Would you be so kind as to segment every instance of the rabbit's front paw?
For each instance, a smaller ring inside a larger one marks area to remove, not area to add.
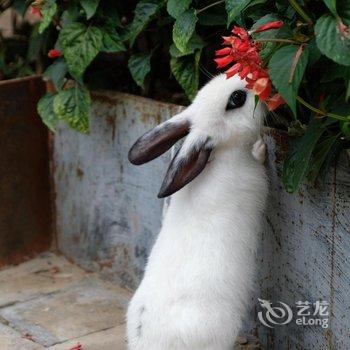
[[[259,162],[262,164],[265,162],[266,156],[266,146],[262,138],[260,137],[255,143],[253,146],[252,153],[253,157]]]

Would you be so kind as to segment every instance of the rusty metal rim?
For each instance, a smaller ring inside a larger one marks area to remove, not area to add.
[[[20,82],[29,81],[41,78],[44,76],[40,75],[32,75],[24,77],[16,78],[5,80],[1,80],[0,82],[0,86],[4,85],[13,84]]]

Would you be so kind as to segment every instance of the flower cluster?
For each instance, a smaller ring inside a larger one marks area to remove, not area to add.
[[[35,1],[31,3],[31,13],[33,14],[40,15],[38,16],[42,17],[41,7],[43,3],[43,0],[35,0]]]
[[[49,49],[48,56],[48,57],[53,59],[62,56],[62,54],[60,50],[55,49],[51,49],[50,51]]]
[[[249,34],[248,31],[243,28],[235,26],[232,31],[233,36],[223,37],[224,41],[223,44],[224,48],[216,51],[216,57],[215,61],[218,68],[225,67],[232,63],[235,63],[225,71],[227,78],[231,77],[238,74],[241,79],[245,79],[247,83],[246,87],[253,90],[254,94],[258,95],[261,100],[266,102],[270,111],[285,103],[282,97],[277,93],[270,97],[272,89],[272,84],[267,69],[263,67],[263,63],[259,54],[260,44],[252,39]],[[265,24],[257,28],[252,32],[259,32],[270,29],[277,29],[284,25],[282,21],[274,21]]]

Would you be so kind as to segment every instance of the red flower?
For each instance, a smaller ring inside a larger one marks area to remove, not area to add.
[[[241,63],[237,63],[235,64],[225,72],[227,77],[228,78],[229,78],[235,75],[241,70],[242,66],[242,64]]]
[[[270,79],[265,77],[266,78],[260,78],[256,80],[253,86],[253,92],[257,95],[258,95],[261,100],[264,101],[269,97],[271,90],[272,87]]]
[[[40,8],[35,6],[31,6],[31,12],[32,14],[36,14],[40,16],[41,18],[42,16],[41,10]]]
[[[283,26],[284,24],[284,22],[279,20],[277,21],[272,21],[262,25],[256,29],[252,31],[256,33],[271,29],[277,29]]]
[[[267,102],[268,110],[271,111],[275,110],[276,109],[281,105],[285,103],[284,99],[282,97],[279,93],[277,93],[271,97]]]
[[[215,55],[217,56],[221,56],[230,54],[231,52],[231,48],[227,47],[224,48],[216,51],[215,50]]]
[[[70,350],[82,350],[82,346],[78,341],[77,345],[73,346]]]
[[[349,27],[344,24],[341,19],[339,19],[337,25],[338,28],[341,35],[345,37],[347,37],[349,34]]]
[[[268,74],[268,70],[264,68],[262,60],[259,54],[260,43],[256,42],[250,37],[248,32],[243,28],[235,26],[232,31],[233,35],[227,37],[223,37],[224,41],[223,44],[224,48],[216,51],[216,57],[215,61],[218,68],[225,67],[231,63],[235,63],[225,71],[227,78],[230,78],[237,74],[241,79],[245,79],[247,83],[246,87],[253,90],[254,93],[259,97],[261,101],[267,101],[269,110],[273,110],[285,102],[279,94],[276,94],[269,99],[272,89],[272,84]],[[264,24],[254,31],[259,32],[265,30],[279,28],[284,25],[282,21],[275,21]]]
[[[249,66],[245,66],[241,71],[239,74],[239,75],[241,79],[245,79],[251,71],[251,67]]]
[[[227,55],[227,56],[220,58],[218,58],[214,60],[217,64],[217,67],[220,68],[224,67],[226,66],[234,60],[234,59],[231,55]]]
[[[234,26],[233,31],[232,29],[232,33],[236,35],[242,39],[243,40],[249,40],[249,36],[248,31],[241,27]]]
[[[238,73],[242,80],[245,78],[251,73],[259,68],[261,64],[261,60],[258,53],[258,45],[257,45],[251,41],[248,33],[245,29],[235,26],[231,32],[235,35],[228,37],[223,37],[225,45],[229,46],[216,51],[216,55],[221,57],[214,59],[220,69],[221,68],[226,66],[235,60],[236,64],[227,70],[226,73],[228,78]]]
[[[62,54],[60,50],[55,49],[51,49],[50,51],[49,49],[48,56],[50,58],[56,58],[62,56]]]

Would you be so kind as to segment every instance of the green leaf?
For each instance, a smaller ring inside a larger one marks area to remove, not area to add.
[[[276,0],[275,3],[279,14],[288,19],[291,20],[295,19],[295,15],[296,15],[295,9],[291,6],[289,1],[281,0]]]
[[[87,133],[89,130],[89,113],[91,101],[89,92],[86,88],[82,88],[78,86],[70,88],[66,90],[62,90],[55,96],[53,104],[54,111],[57,115],[59,119],[66,121],[70,127],[74,129],[83,133]]]
[[[308,43],[309,58],[308,63],[309,66],[312,66],[321,58],[322,54],[318,48],[316,42],[315,38],[312,38]]]
[[[100,1],[100,6],[99,6],[97,14],[98,16],[98,20],[103,22],[106,26],[111,26],[115,28],[123,28],[124,26],[121,21],[121,17],[119,11],[119,10],[115,4],[114,5],[114,0],[105,0],[101,2]]]
[[[130,57],[130,58],[128,62],[128,67],[134,80],[140,87],[144,89],[144,82],[147,75],[150,71],[151,67],[150,62],[151,55],[149,54],[135,54]]]
[[[170,15],[174,18],[178,18],[184,11],[188,10],[189,7],[192,1],[193,0],[168,0],[167,3],[167,10]]]
[[[133,45],[136,38],[139,34],[145,27],[153,18],[153,16],[157,13],[160,8],[160,4],[156,2],[152,2],[151,0],[142,0],[138,2],[134,12],[134,18],[132,22],[128,28],[127,38],[129,41],[131,46]]]
[[[187,44],[191,38],[194,32],[197,20],[198,20],[194,9],[190,9],[182,13],[177,19],[174,25],[173,30],[173,40],[176,46],[181,52],[185,52]]]
[[[26,60],[29,62],[33,62],[38,60],[41,56],[42,54],[43,48],[47,42],[49,36],[49,32],[46,32],[42,34],[39,34],[38,30],[40,23],[38,23],[34,25],[30,34],[26,56]]]
[[[314,184],[320,171],[325,162],[330,151],[334,146],[334,145],[339,137],[339,135],[328,135],[318,142],[313,153],[313,155],[308,176],[308,179]]]
[[[42,119],[44,123],[50,130],[54,132],[56,128],[56,126],[58,119],[54,111],[53,104],[55,96],[55,94],[50,93],[46,93],[39,101],[37,107],[38,113]]]
[[[39,33],[42,33],[50,24],[57,10],[57,7],[56,0],[48,0],[44,1],[41,7],[42,20],[41,21],[39,27]]]
[[[233,21],[238,19],[238,18],[248,7],[264,3],[268,0],[225,0],[225,4],[228,17],[227,23],[228,27]]]
[[[350,76],[348,76],[346,82],[345,81],[346,85],[346,94],[345,98],[347,102],[350,98]]]
[[[296,99],[300,83],[302,79],[308,60],[308,53],[307,49],[304,49],[295,67],[294,73],[292,77],[292,81],[290,82],[292,70],[293,62],[296,56],[299,46],[288,45],[281,48],[273,54],[268,65],[269,69],[269,73],[272,80],[273,84],[288,104],[296,117]]]
[[[326,129],[326,124],[319,119],[313,119],[309,125],[304,136],[294,141],[289,147],[283,166],[282,180],[284,184],[286,191],[293,194],[298,188],[302,180],[304,179],[308,172],[311,157],[314,149],[319,139]]]
[[[100,0],[80,0],[81,5],[86,13],[87,19],[89,19],[95,15],[97,9],[100,2]]]
[[[218,7],[220,6],[216,6],[211,9],[207,11],[204,11],[198,14],[198,22],[200,25],[209,26],[225,26],[227,23],[226,14],[226,10],[223,8]]]
[[[115,28],[108,26],[102,28],[102,33],[103,35],[101,51],[108,52],[118,52],[125,51],[126,49],[121,37],[118,33]]]
[[[341,30],[341,26],[337,19],[330,15],[324,15],[317,20],[315,27],[316,41],[319,48],[321,52],[329,58],[338,63],[346,66],[350,66],[350,36],[347,31]]]
[[[66,4],[66,10],[63,11],[60,20],[60,24],[62,28],[67,26],[73,23],[78,21],[79,17],[81,17],[80,14],[81,10],[80,7],[76,1],[68,1]]]
[[[195,33],[192,37],[187,44],[185,52],[181,52],[176,46],[175,44],[171,44],[169,51],[172,57],[180,57],[192,54],[197,50],[201,49],[205,46],[205,42]]]
[[[329,149],[326,157],[318,173],[318,180],[320,183],[324,183],[327,175],[329,174],[329,171],[332,164],[337,157],[344,148],[344,144],[341,137],[337,137],[335,141],[332,145],[330,149]]]
[[[350,121],[348,122],[341,122],[341,123],[340,127],[342,132],[346,137],[346,138],[350,139]]]
[[[336,0],[323,0],[323,1],[331,12],[335,17],[338,17],[338,15],[336,7]]]
[[[81,23],[72,23],[66,27],[62,28],[59,35],[59,44],[62,50],[68,66],[69,72],[76,77],[80,77],[88,66],[96,56],[100,50],[102,46],[103,35],[101,31],[98,27],[90,26],[88,27]]]
[[[227,13],[228,17],[227,24],[229,25],[238,17],[245,7],[249,4],[250,0],[226,0],[225,3]]]
[[[264,62],[268,62],[269,59],[272,55],[279,47],[277,43],[273,42],[264,42],[260,44],[259,55],[263,61]]]
[[[350,2],[347,0],[337,0],[337,11],[339,15],[343,21],[346,25],[350,26]]]
[[[201,51],[197,51],[194,55],[190,56],[183,57],[177,58],[173,57],[170,62],[171,70],[175,77],[178,82],[184,90],[189,99],[192,100],[195,96],[198,90],[199,80],[199,71],[198,67]]]
[[[62,58],[58,58],[60,59],[55,60],[46,70],[43,75],[44,75],[45,80],[51,80],[54,84],[56,90],[60,90],[62,87],[65,76],[68,71],[66,61]]]

